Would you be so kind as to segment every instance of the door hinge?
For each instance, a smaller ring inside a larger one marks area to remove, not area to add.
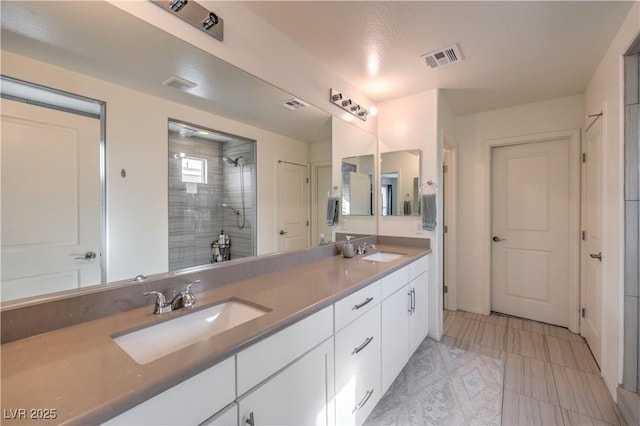
[[[584,318],[586,317],[586,310],[585,308],[581,308],[580,313],[581,313],[581,317]]]
[[[587,162],[587,153],[585,152],[586,153],[582,153],[582,162],[585,163]]]
[[[306,226],[308,227],[310,223],[309,223],[308,219],[306,222]]]
[[[584,231],[581,231],[581,239],[584,241],[586,241],[586,231],[582,230]]]
[[[309,183],[309,179],[307,176],[306,181],[307,185]]]
[[[446,225],[444,225],[443,229],[445,234],[446,233],[448,232],[448,226]]]
[[[448,293],[448,286],[445,285],[444,287],[443,285],[444,293]]]
[[[443,165],[443,173],[447,173],[448,171],[448,167],[447,165]]]

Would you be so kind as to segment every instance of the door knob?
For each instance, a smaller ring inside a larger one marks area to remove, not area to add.
[[[285,235],[289,232],[288,231],[280,230],[279,233],[281,235]]]
[[[594,259],[599,259],[597,260],[602,261],[602,252],[600,252],[596,254],[592,253],[591,252],[590,257]]]
[[[91,261],[95,259],[97,255],[96,254],[96,253],[92,251],[87,251],[83,257],[76,257],[75,260],[82,260]]]
[[[495,242],[507,241],[505,240],[507,239],[503,239],[497,236],[495,236],[491,239]]]

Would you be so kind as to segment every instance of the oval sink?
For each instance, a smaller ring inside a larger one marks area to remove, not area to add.
[[[228,301],[141,329],[112,337],[115,342],[132,358],[139,364],[146,364],[192,344],[223,332],[267,313],[271,309],[260,307],[237,299],[233,299]]]
[[[389,262],[397,259],[405,255],[404,254],[388,252],[377,252],[372,254],[362,257],[363,260],[383,262]]]

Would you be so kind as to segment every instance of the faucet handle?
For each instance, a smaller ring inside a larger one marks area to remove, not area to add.
[[[191,293],[191,289],[193,285],[199,285],[201,281],[201,280],[198,279],[193,281],[188,284],[187,285],[185,289],[186,292]]]

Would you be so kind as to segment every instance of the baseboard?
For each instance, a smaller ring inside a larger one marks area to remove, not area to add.
[[[617,387],[617,405],[623,416],[625,421],[629,425],[636,425],[640,424],[640,394],[626,390],[619,386]]]
[[[481,315],[488,315],[480,308],[475,308],[462,306],[458,304],[457,309],[457,310],[462,311],[473,313]]]

